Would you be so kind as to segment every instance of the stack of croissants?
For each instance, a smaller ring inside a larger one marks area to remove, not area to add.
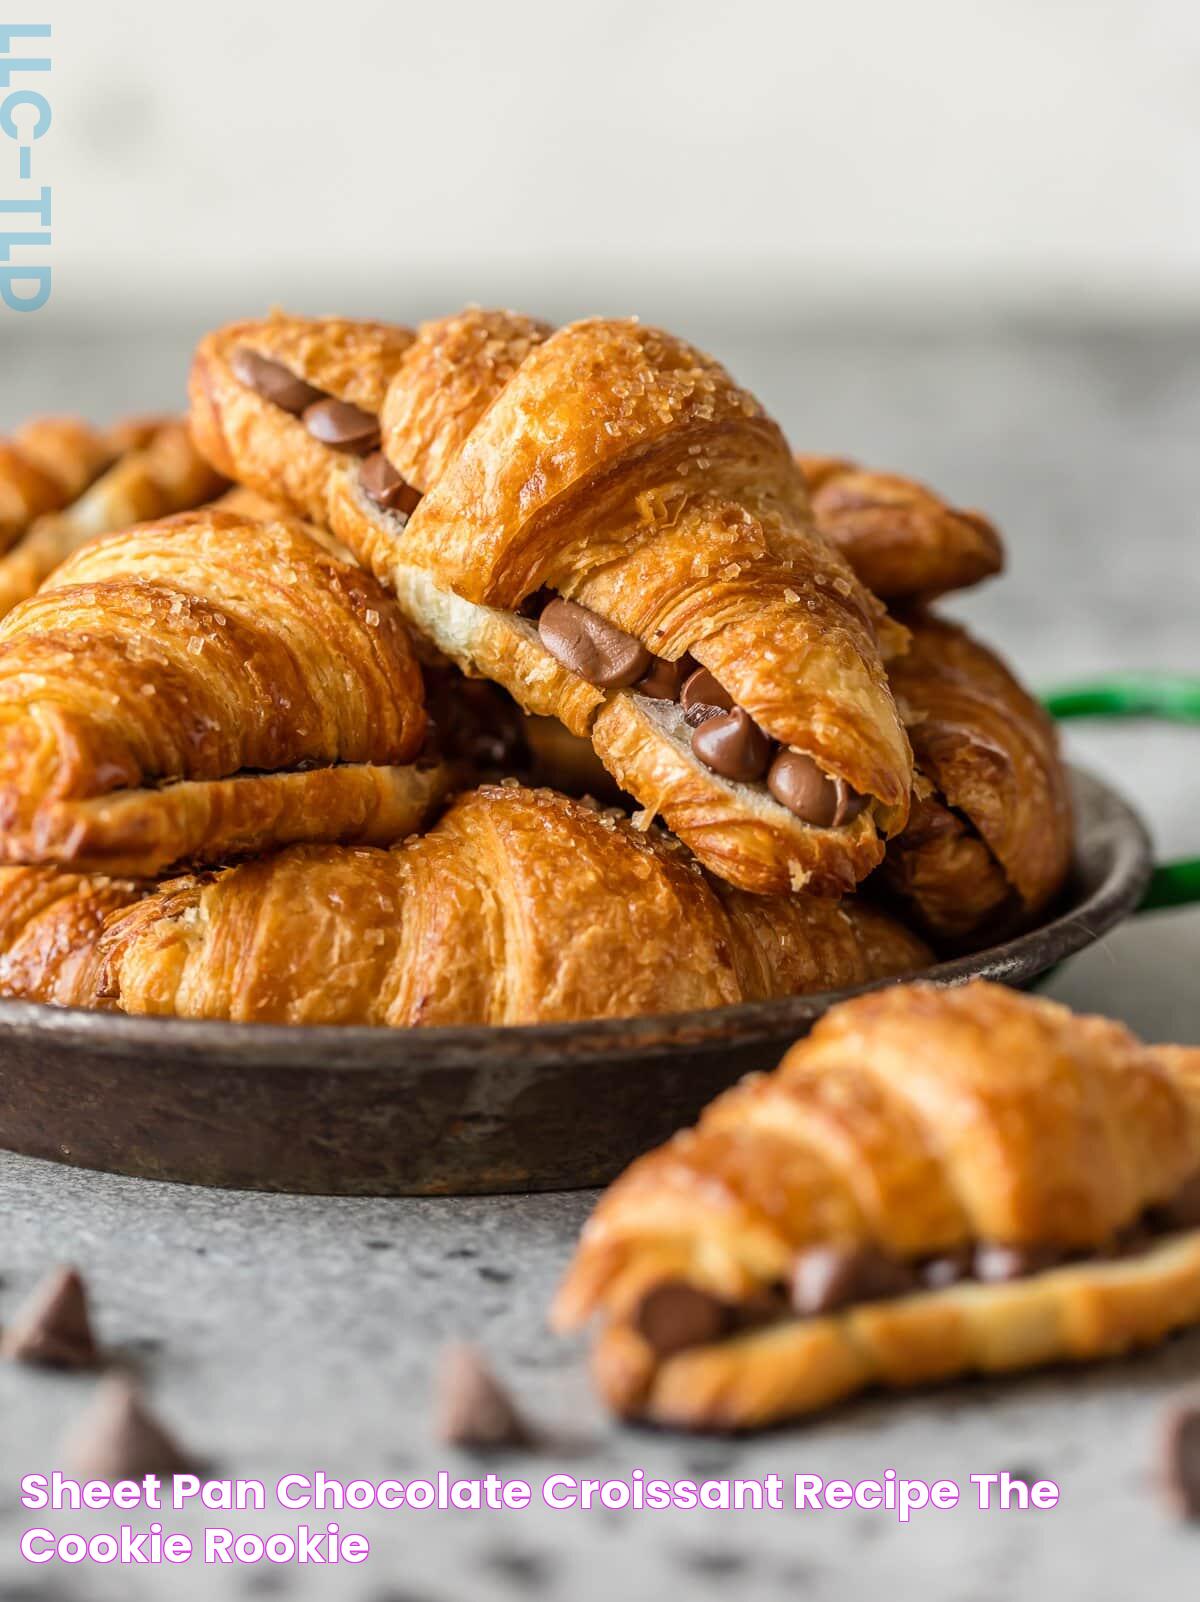
[[[862,985],[1013,934],[1045,913],[1068,873],[1073,823],[1053,727],[1001,660],[928,603],[999,570],[1003,551],[993,526],[907,479],[823,457],[797,457],[762,407],[707,355],[639,321],[592,319],[556,329],[514,313],[471,309],[419,327],[276,314],[210,333],[195,350],[187,420],[128,423],[102,433],[69,418],[31,421],[0,446],[0,986],[6,997],[146,1014],[309,1024],[517,1024],[680,1011]]]
[[[1052,724],[1004,663],[930,604],[1002,567],[996,529],[910,480],[825,457],[798,457],[754,398],[690,344],[635,321],[591,319],[557,329],[512,313],[471,309],[420,327],[278,315],[210,333],[195,351],[187,422],[131,423],[105,433],[60,418],[27,424],[0,451],[0,992],[13,998],[161,1016],[354,1026],[509,1025],[674,1012],[867,985],[1014,935],[1047,914],[1070,869],[1072,806]],[[638,1160],[600,1202],[555,1305],[561,1327],[602,1314],[596,1373],[619,1412],[683,1427],[745,1428],[812,1410],[859,1389],[1119,1352],[1200,1318],[1200,1051],[1144,1047],[1119,1026],[978,982],[956,990],[918,983],[879,989],[834,1008],[771,1076],[755,1076],[712,1103],[697,1126]]]

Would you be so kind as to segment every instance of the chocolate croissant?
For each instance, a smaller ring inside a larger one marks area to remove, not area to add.
[[[9,439],[0,440],[0,554],[7,550],[22,537],[37,517],[59,510],[77,498],[113,461],[121,442],[73,417],[44,417],[23,424]]]
[[[915,921],[939,943],[954,946],[1004,937],[1033,922],[1059,892],[1069,871],[1073,839],[1071,796],[1054,723],[1003,662],[960,627],[925,613],[906,617],[912,638],[909,652],[891,665],[890,677],[916,756],[917,776],[913,806],[906,829],[890,841],[880,877]]]
[[[982,513],[954,508],[926,486],[900,475],[863,469],[848,459],[800,454],[796,457],[808,484],[817,528],[842,551],[862,583],[883,601],[908,604],[974,585],[1002,570],[1004,559],[1002,542],[996,528]]]
[[[449,783],[443,767],[415,764],[425,731],[420,674],[399,611],[366,572],[333,559],[293,521],[253,522],[227,511],[191,512],[100,539],[69,557],[39,591],[0,621],[0,858],[10,863],[55,863],[108,873],[149,876],[177,862],[214,860],[299,840],[395,841],[416,826]]]
[[[802,887],[834,895],[849,889],[882,858],[882,834],[904,827],[911,788],[911,755],[883,671],[883,655],[901,647],[904,637],[811,523],[803,478],[777,427],[716,363],[670,335],[634,322],[591,320],[554,331],[520,315],[473,310],[411,332],[383,325],[284,318],[238,324],[208,336],[198,348],[191,381],[193,433],[217,469],[328,527],[395,592],[415,626],[467,672],[499,681],[529,713],[552,716],[591,743],[620,786],[683,838],[708,869],[744,888],[772,894]]]
[[[217,873],[176,879],[109,918],[100,947],[101,993],[127,1012],[257,1022],[391,1026],[544,1023],[689,1010],[853,985],[921,967],[931,959],[926,946],[885,914],[855,902],[751,895],[705,876],[681,846],[658,831],[638,832],[620,817],[560,796],[507,783],[469,792],[428,832],[390,850],[302,845]]]
[[[135,419],[116,426],[106,436],[107,445],[116,455],[115,461],[62,510],[47,512],[38,518],[0,559],[0,617],[34,592],[48,575],[74,551],[94,536],[198,506],[219,493],[223,482],[195,450],[185,423],[168,419]]]
[[[770,1076],[754,1076],[710,1104],[697,1125],[638,1161],[602,1196],[556,1301],[555,1322],[568,1329],[599,1309],[605,1320],[594,1371],[607,1402],[623,1414],[681,1428],[746,1429],[809,1413],[869,1386],[908,1387],[963,1375],[1114,1356],[1200,1320],[1200,1049],[1144,1047],[1121,1026],[978,981],[955,991],[920,985],[893,987],[834,1008]]]

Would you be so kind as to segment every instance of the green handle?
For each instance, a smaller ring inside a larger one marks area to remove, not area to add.
[[[1059,689],[1043,696],[1044,705],[1057,720],[1080,718],[1137,719],[1152,718],[1189,723],[1200,723],[1200,680],[1179,676],[1147,674],[1132,674],[1113,679]],[[1145,911],[1200,902],[1200,857],[1157,865],[1138,911]]]

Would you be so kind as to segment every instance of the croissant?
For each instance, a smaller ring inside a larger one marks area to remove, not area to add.
[[[542,1023],[689,1010],[858,984],[925,965],[931,956],[921,942],[881,911],[805,896],[757,897],[704,876],[683,848],[657,830],[642,834],[620,818],[552,792],[509,783],[464,794],[430,831],[390,850],[302,845],[219,872],[173,880],[109,918],[98,952],[99,992],[127,1012],[257,1022],[402,1026]]]
[[[198,443],[219,470],[326,526],[395,592],[416,627],[467,672],[500,682],[529,713],[558,718],[572,733],[588,737],[617,783],[685,840],[706,867],[741,887],[771,894],[802,887],[832,895],[852,888],[883,856],[882,834],[904,827],[911,788],[911,754],[884,675],[883,656],[902,647],[904,636],[811,523],[802,476],[775,425],[717,364],[668,334],[630,322],[591,320],[557,330],[515,314],[472,310],[411,332],[386,325],[282,318],[238,324],[205,337],[193,362],[191,423]]]
[[[910,603],[974,585],[1001,571],[1004,561],[1003,545],[995,526],[980,512],[955,509],[927,487],[907,477],[864,469],[843,458],[799,454],[797,458],[811,493],[813,515],[818,529],[841,550],[864,586],[887,603]]]
[[[185,424],[174,420],[136,419],[114,426],[106,438],[117,459],[64,510],[45,513],[36,519],[20,539],[0,559],[0,617],[34,592],[47,576],[74,551],[94,536],[197,506],[218,494],[223,483],[195,450]]]
[[[131,905],[148,891],[133,881],[73,873],[47,867],[0,867],[0,996],[65,1006],[100,1007],[108,1005],[100,994],[98,957],[100,939],[107,916]]]
[[[144,877],[184,860],[210,860],[298,840],[395,841],[414,827],[449,784],[444,766],[414,764],[425,730],[420,674],[397,608],[368,575],[331,557],[290,520],[261,523],[211,509],[184,514],[96,540],[59,566],[42,589],[0,621],[0,859]]]
[[[890,841],[880,877],[922,929],[940,943],[955,945],[1003,937],[1034,921],[1061,889],[1070,867],[1074,824],[1069,787],[1054,723],[997,656],[956,625],[924,613],[906,617],[912,638],[909,652],[891,665],[890,677],[915,753],[918,771],[914,803],[906,829]]]
[[[27,422],[7,440],[0,441],[0,554],[9,549],[39,516],[61,509],[79,496],[108,466],[120,448],[120,443],[78,419],[67,417],[46,417]]]
[[[978,981],[953,991],[922,984],[889,988],[838,1006],[767,1076],[754,1076],[710,1104],[697,1125],[633,1164],[601,1198],[556,1301],[554,1322],[567,1329],[601,1308],[607,1321],[596,1351],[595,1372],[606,1399],[621,1413],[683,1428],[743,1429],[815,1411],[868,1386],[907,1387],[964,1375],[1117,1355],[1200,1319],[1200,1049],[1145,1047],[1118,1025]]]

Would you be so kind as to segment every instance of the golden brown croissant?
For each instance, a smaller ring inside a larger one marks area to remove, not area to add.
[[[900,475],[869,470],[843,458],[798,454],[797,459],[809,487],[816,526],[841,550],[864,585],[888,603],[910,603],[974,585],[1002,570],[1004,559],[1002,540],[992,523],[979,512],[956,509],[922,484]]]
[[[8,440],[0,441],[0,554],[17,542],[36,518],[70,504],[107,467],[119,449],[119,443],[79,419],[68,417],[37,418],[23,425]]]
[[[710,1104],[696,1126],[638,1161],[603,1195],[555,1304],[557,1325],[570,1328],[598,1308],[607,1319],[594,1364],[602,1392],[618,1411],[659,1423],[694,1428],[746,1429],[817,1410],[867,1386],[907,1387],[965,1374],[1116,1355],[1200,1318],[1200,1050],[1144,1047],[1121,1026],[978,981],[955,991],[920,985],[893,987],[834,1008],[770,1076],[754,1076]]]
[[[891,665],[891,681],[914,748],[918,771],[916,796],[906,830],[889,841],[881,878],[925,930],[937,940],[952,944],[998,938],[1036,919],[1061,888],[1070,867],[1073,836],[1071,798],[1054,723],[996,656],[956,625],[922,613],[907,618],[913,639],[908,654]]]
[[[29,596],[60,563],[92,537],[197,506],[219,493],[223,483],[194,448],[185,423],[168,419],[138,419],[120,423],[108,432],[107,443],[117,456],[113,464],[63,510],[40,515],[11,549],[0,557],[0,617]]]
[[[109,920],[103,942],[104,992],[127,1012],[265,1022],[402,1026],[555,1022],[696,1009],[857,984],[922,967],[931,956],[920,941],[884,914],[850,900],[840,905],[808,896],[758,897],[706,877],[679,844],[656,830],[641,834],[620,818],[558,795],[509,784],[483,787],[460,798],[432,830],[393,849],[299,846],[213,875],[179,878]]]
[[[418,823],[449,782],[442,767],[413,765],[425,731],[420,675],[398,609],[366,572],[334,560],[289,519],[260,524],[224,511],[192,512],[99,539],[61,564],[40,591],[0,621],[0,857],[9,862],[50,862],[145,877],[177,861],[212,860],[299,839],[395,841]]]
[[[523,316],[472,310],[411,332],[383,325],[283,318],[237,324],[202,340],[192,371],[192,424],[199,445],[219,469],[328,527],[393,590],[417,627],[466,671],[500,682],[529,713],[552,716],[591,742],[616,781],[685,840],[705,865],[732,882],[761,892],[847,890],[881,859],[883,833],[903,827],[911,788],[911,756],[884,675],[881,658],[904,638],[811,523],[803,480],[777,427],[719,366],[676,338],[633,322],[593,320],[554,331]]]
[[[0,996],[65,1006],[98,1007],[109,1005],[99,993],[98,945],[106,916],[133,904],[147,889],[132,881],[111,879],[102,875],[82,875],[44,867],[0,867]]]

